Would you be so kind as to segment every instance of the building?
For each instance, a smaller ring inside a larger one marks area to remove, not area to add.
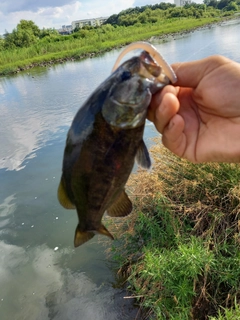
[[[62,35],[68,35],[72,33],[73,29],[72,30],[72,25],[63,25],[62,28],[58,29],[58,32]]]
[[[100,17],[98,18],[86,19],[73,21],[72,24],[72,30],[74,30],[76,28],[81,28],[85,26],[93,26],[93,27],[97,26],[101,26],[108,18],[109,17]]]
[[[181,7],[185,5],[186,4],[191,4],[191,0],[174,0],[174,4],[178,7]]]

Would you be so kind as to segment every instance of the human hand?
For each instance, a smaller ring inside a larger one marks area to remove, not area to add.
[[[154,123],[157,129],[162,135],[162,142],[168,149],[177,155],[193,162],[240,162],[240,64],[233,61],[222,56],[212,56],[201,60],[174,64],[172,66],[177,76],[178,80],[176,86],[168,85],[161,92],[154,95],[148,111],[148,119]]]

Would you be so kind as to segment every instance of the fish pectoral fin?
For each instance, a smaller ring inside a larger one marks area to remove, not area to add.
[[[76,247],[77,247],[83,244],[89,240],[94,237],[95,234],[101,234],[107,236],[113,240],[114,240],[114,238],[104,225],[101,225],[100,228],[99,228],[95,230],[86,230],[82,231],[78,225],[75,232],[74,245]]]
[[[113,205],[108,209],[107,210],[108,215],[112,217],[122,217],[126,216],[131,213],[132,209],[132,203],[125,191],[124,189],[123,191]]]
[[[75,205],[71,202],[66,192],[66,190],[64,184],[63,178],[62,177],[58,188],[58,200],[59,202],[64,208],[69,209],[75,209]]]
[[[151,161],[149,153],[147,148],[143,140],[142,140],[137,151],[136,158],[135,156],[136,161],[141,167],[146,169],[150,169],[151,165]]]

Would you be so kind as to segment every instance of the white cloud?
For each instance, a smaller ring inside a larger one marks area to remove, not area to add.
[[[162,1],[154,0],[147,0],[149,1],[143,0],[135,0],[133,6],[134,4],[134,8],[136,6],[140,6],[151,5],[156,4]],[[170,2],[167,0],[165,1],[162,2]]]
[[[38,11],[39,8],[52,6],[50,7],[62,6],[74,2],[74,0],[51,0],[51,2],[48,1],[50,0],[41,0],[37,1],[27,0],[17,0],[19,1],[11,0],[1,0],[0,5],[0,11],[6,14],[14,12],[25,11],[31,11],[33,12]]]
[[[4,1],[0,3],[0,34],[3,34],[6,29],[9,33],[15,28],[21,19],[30,20],[34,21],[40,28],[47,27],[45,28],[52,27],[59,28],[63,25],[71,24],[72,21],[80,19],[91,18],[102,16],[108,16],[119,12],[133,6],[135,0],[123,0],[116,2],[109,0],[107,0],[103,3],[96,0],[68,1],[64,0],[60,1],[50,1],[42,0],[37,2],[37,5],[33,6],[31,1],[19,1],[17,6],[15,0],[8,1]]]

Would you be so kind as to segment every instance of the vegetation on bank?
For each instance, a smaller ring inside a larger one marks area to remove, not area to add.
[[[124,221],[120,220],[116,226],[117,239],[111,252],[118,266],[120,279],[127,283],[130,294],[145,311],[144,319],[215,320],[240,320],[240,222],[239,218],[240,206],[240,164],[226,164],[208,163],[196,165],[175,156],[163,147],[158,137],[156,143],[152,148],[153,167],[150,173],[140,169],[136,174],[132,174],[128,183],[128,190],[135,207],[134,213]]]
[[[17,26],[11,33],[7,32],[0,40],[0,75],[4,75],[10,73],[15,72],[38,65],[47,65],[50,63],[62,61],[68,59],[79,59],[87,57],[91,54],[100,54],[108,50],[136,41],[149,39],[153,36],[161,36],[179,32],[183,32],[212,23],[220,21],[227,17],[231,17],[238,9],[238,4],[234,7],[230,7],[230,0],[220,0],[226,2],[224,9],[219,9],[212,6],[192,4],[181,7],[176,7],[170,4],[164,3],[155,6],[146,6],[125,10],[118,15],[109,17],[108,23],[99,27],[86,27],[82,29],[75,30],[73,34],[64,36],[60,35],[53,29],[40,30],[32,21],[21,20]]]
[[[233,1],[231,0],[204,0],[202,4],[198,4],[193,2],[190,4],[186,4],[182,7],[176,7],[175,4],[161,2],[161,3],[153,5],[148,5],[140,7],[130,8],[126,10],[121,11],[119,14],[115,14],[109,17],[105,23],[121,26],[122,25],[126,26],[133,25],[139,23],[155,23],[161,18],[191,17],[199,18],[204,17],[218,16],[222,10],[224,15],[228,15],[230,11],[239,11],[240,0]]]

